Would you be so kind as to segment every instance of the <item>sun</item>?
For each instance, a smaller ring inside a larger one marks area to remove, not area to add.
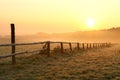
[[[87,24],[89,28],[93,28],[95,24],[95,23],[94,19],[88,19],[87,22]]]

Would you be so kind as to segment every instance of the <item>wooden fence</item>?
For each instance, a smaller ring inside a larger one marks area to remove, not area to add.
[[[15,43],[15,29],[14,24],[11,24],[11,44],[0,44],[0,47],[11,46],[12,50],[11,48],[11,53],[7,55],[4,55],[0,56],[0,59],[10,57],[12,57],[12,63],[15,64],[16,62],[16,57],[15,59],[16,55],[27,53],[39,52],[44,50],[45,52],[46,50],[46,53],[49,57],[51,54],[51,44],[58,43],[56,44],[60,44],[60,52],[63,53],[64,53],[65,49],[64,48],[64,44],[68,44],[69,46],[69,50],[72,51],[74,50],[72,46],[72,44],[76,45],[75,49],[78,50],[84,49],[83,50],[95,48],[100,48],[107,47],[111,46],[111,43],[107,42],[109,43],[86,43],[72,42],[59,42],[47,41],[41,42],[27,43],[18,43],[20,44]],[[42,49],[34,50],[30,51],[16,52],[16,46],[31,45],[36,45],[37,44],[45,44]]]

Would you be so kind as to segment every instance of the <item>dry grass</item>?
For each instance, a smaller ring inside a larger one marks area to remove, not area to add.
[[[63,54],[56,53],[56,55],[52,55],[52,57],[41,56],[39,55],[35,55],[24,57],[19,57],[17,60],[17,64],[15,65],[11,65],[10,61],[0,63],[0,80],[120,80],[120,46],[118,45],[117,45],[110,48],[100,49],[94,49],[85,51],[75,52],[74,52],[67,54],[61,55]]]

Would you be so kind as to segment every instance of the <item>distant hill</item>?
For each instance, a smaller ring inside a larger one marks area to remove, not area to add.
[[[59,41],[57,40],[62,41],[60,40],[67,41],[72,41],[87,42],[106,42],[104,41],[109,42],[120,42],[119,33],[120,35],[120,27],[116,27],[116,29],[114,26],[113,28],[102,30],[87,31],[79,31],[75,32],[61,33],[57,33],[49,34],[43,33],[45,34],[41,33],[43,34],[39,33],[35,35],[43,38],[46,40],[55,40]]]
[[[74,32],[62,33],[54,33],[50,34],[41,32],[38,33],[33,35],[17,36],[16,37],[16,42],[30,42],[45,41],[49,41],[47,40],[56,41],[69,41],[78,42],[76,41],[81,42],[120,42],[120,37],[119,39],[120,31],[120,27],[116,27],[115,29],[113,26],[113,28],[101,30],[87,31],[78,31]],[[5,37],[0,37],[0,43],[10,43],[10,36],[3,36]]]
[[[113,28],[102,30],[105,31],[120,31],[120,27],[113,27]]]

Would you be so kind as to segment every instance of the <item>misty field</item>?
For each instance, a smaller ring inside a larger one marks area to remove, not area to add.
[[[111,47],[107,48],[95,49],[80,51],[71,52],[63,54],[57,53],[56,53],[50,57],[48,57],[44,55],[32,54],[34,55],[18,57],[17,60],[17,64],[12,66],[11,61],[2,60],[5,62],[0,61],[0,80],[120,80],[120,45],[114,45]]]

